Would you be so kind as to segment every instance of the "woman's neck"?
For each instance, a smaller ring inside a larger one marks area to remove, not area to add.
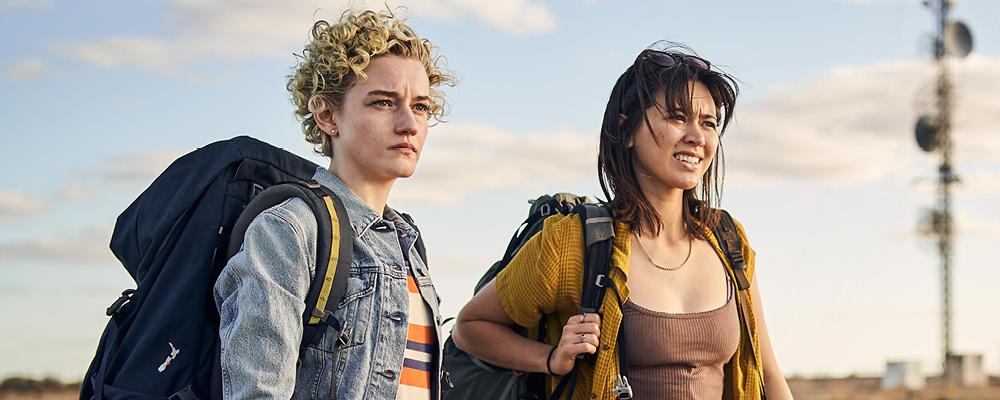
[[[363,176],[349,171],[340,170],[336,169],[332,161],[328,171],[336,176],[362,200],[381,216],[384,212],[389,194],[395,179],[384,181],[376,181],[371,179],[367,179]]]
[[[685,225],[683,214],[684,201],[683,190],[674,188],[664,190],[658,190],[648,191],[644,189],[645,197],[659,216],[660,222],[659,233],[656,237],[652,235],[653,229],[649,229],[647,235],[653,238],[659,237],[664,239],[668,242],[683,240],[687,237],[687,231]]]

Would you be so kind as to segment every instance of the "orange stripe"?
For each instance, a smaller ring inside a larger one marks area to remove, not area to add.
[[[417,286],[416,286],[414,278],[411,276],[407,276],[407,284],[409,293],[419,293]]]
[[[425,344],[432,344],[436,338],[436,333],[431,326],[427,326],[414,324],[410,323],[408,329],[407,340]]]
[[[428,389],[430,388],[430,372],[404,367],[402,370],[400,378],[400,384],[410,386]]]

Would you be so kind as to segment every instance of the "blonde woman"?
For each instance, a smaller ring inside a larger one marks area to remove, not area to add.
[[[430,120],[443,117],[445,104],[438,87],[455,81],[443,68],[430,42],[417,36],[407,25],[387,12],[346,13],[338,23],[317,22],[288,85],[306,138],[319,153],[330,158],[329,168],[318,168],[313,179],[337,194],[344,203],[355,238],[347,293],[334,315],[341,330],[328,330],[317,346],[300,349],[303,333],[301,318],[315,263],[317,232],[315,217],[303,200],[293,199],[261,213],[249,226],[242,250],[231,258],[214,288],[220,316],[223,397],[227,399],[262,398],[289,399],[439,399],[440,343],[438,299],[426,266],[415,248],[418,233],[414,225],[386,203],[395,180],[411,176],[423,150]]]

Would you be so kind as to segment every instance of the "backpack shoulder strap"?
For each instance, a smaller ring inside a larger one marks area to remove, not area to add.
[[[752,339],[754,334],[750,330],[750,323],[748,307],[750,282],[746,274],[746,263],[742,251],[743,243],[732,217],[727,211],[719,209],[719,224],[713,232],[727,257],[734,274],[739,291],[742,295],[739,302],[742,315],[743,328]],[[750,343],[750,351],[758,367],[758,372],[761,376],[760,391],[764,394],[764,389],[760,361],[757,357],[757,351],[756,346],[751,338]]]
[[[736,278],[738,287],[740,291],[748,289],[750,285],[750,281],[746,275],[746,265],[742,250],[742,240],[731,216],[726,210],[718,210],[719,216],[719,222],[713,233],[718,241],[720,246],[726,255]]]
[[[592,203],[580,203],[573,208],[573,212],[579,214],[583,231],[585,248],[581,306],[581,313],[597,313],[603,302],[606,289],[610,286],[621,299],[617,289],[612,280],[608,277],[614,233],[614,225],[610,210],[605,206]],[[564,393],[567,398],[572,397],[575,387],[581,363],[585,361],[592,363],[597,359],[592,355],[584,356],[584,360],[576,360],[573,369],[561,379],[550,396],[550,400],[562,398]],[[624,342],[620,340],[619,344],[620,369],[624,364]]]
[[[297,197],[305,201],[316,217],[317,227],[317,249],[315,274],[305,301],[307,306],[303,316],[304,331],[303,336],[303,346],[316,343],[328,327],[332,326],[339,331],[340,323],[333,317],[333,313],[346,293],[346,287],[349,274],[353,249],[353,233],[346,210],[340,198],[333,192],[314,181],[274,185],[259,194],[247,205],[234,226],[232,238],[229,247],[230,255],[235,254],[241,247],[245,233],[253,219],[262,212],[290,198]]]
[[[614,235],[614,229],[612,217],[609,209],[601,205],[590,203],[582,203],[574,207],[573,211],[579,214],[583,229],[585,248],[582,300],[581,298],[581,312],[592,313],[598,312],[603,301],[604,293],[603,287],[596,284],[599,276],[607,276],[610,266],[610,261],[612,242]]]

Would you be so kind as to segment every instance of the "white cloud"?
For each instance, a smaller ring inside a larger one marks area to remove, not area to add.
[[[556,25],[555,18],[547,7],[540,4],[536,4],[529,0],[509,0],[505,1],[483,0],[444,0],[433,2],[438,4],[424,9],[433,10],[438,7],[453,7],[463,14],[468,14],[501,31],[511,34],[524,35],[542,33],[552,31]]]
[[[43,76],[46,72],[46,66],[41,60],[35,59],[20,59],[7,64],[0,69],[0,73],[6,78],[12,80],[26,80]]]
[[[16,190],[7,192],[0,192],[0,226],[9,226],[19,224],[26,216],[46,212],[47,208],[40,199],[34,198],[27,195],[23,191]]]
[[[414,177],[398,181],[393,191],[393,202],[454,205],[462,204],[466,196],[472,193],[501,188],[527,188],[540,189],[566,186],[574,182],[591,182],[596,176],[597,135],[562,129],[550,132],[536,132],[516,133],[481,124],[469,123],[460,124],[448,123],[432,128],[425,145],[425,149]]]
[[[953,186],[955,193],[959,195],[979,198],[1000,197],[1000,165],[995,164],[990,166],[970,168],[962,168],[956,171],[961,182]]]
[[[25,8],[29,7],[40,8],[51,8],[53,4],[53,0],[0,0],[0,10],[3,10],[17,8]]]
[[[206,35],[189,35],[182,37],[169,39],[130,37],[114,37],[95,42],[59,43],[54,46],[55,51],[63,55],[81,60],[105,68],[117,68],[125,66],[134,66],[162,72],[173,72],[180,66],[190,62],[217,57],[232,58],[242,58],[258,56],[275,56],[287,54],[280,46],[271,46],[266,43],[251,44],[234,37],[222,37]]]
[[[122,154],[108,158],[105,167],[98,169],[90,169],[74,171],[77,176],[92,178],[97,178],[103,185],[112,186],[137,182],[150,182],[159,175],[175,160],[187,152],[183,150],[169,149],[163,149],[129,154]]]
[[[287,57],[290,52],[300,51],[307,38],[308,31],[314,21],[320,19],[335,21],[348,6],[382,9],[386,3],[372,0],[364,0],[360,2],[308,0],[277,2],[254,0],[237,0],[225,2],[209,2],[190,0],[173,0],[166,22],[176,34],[163,37],[141,37],[119,36],[92,41],[67,41],[54,44],[54,50],[61,54],[107,68],[132,66],[164,72],[171,72],[188,63],[212,58]],[[450,22],[458,22],[469,19],[481,22],[502,32],[519,35],[543,33],[555,28],[555,18],[546,6],[527,0],[494,1],[490,0],[414,0],[388,2],[391,8],[400,5],[407,6],[405,13]]]
[[[59,189],[56,193],[56,198],[59,201],[69,201],[82,202],[90,200],[93,196],[93,191],[90,187],[79,185],[71,185]]]
[[[926,175],[934,174],[936,158],[919,151],[912,134],[914,124],[923,104],[934,104],[926,89],[935,82],[935,70],[930,62],[894,62],[861,67],[840,67],[818,76],[777,87],[765,93],[760,100],[742,106],[738,121],[724,140],[727,152],[727,183],[742,186],[774,184],[793,179],[840,187],[863,184],[890,178],[912,180],[915,168],[927,168]],[[596,135],[565,131],[519,134],[481,124],[444,124],[431,130],[428,146],[414,177],[397,183],[393,201],[460,205],[469,193],[505,187],[546,188],[570,180],[589,182],[595,178]],[[1000,136],[989,134],[991,127],[1000,126],[1000,113],[996,113],[992,96],[1000,90],[1000,59],[972,56],[954,65],[955,99],[953,133],[956,163],[978,166],[962,173],[963,185],[976,187],[967,193],[990,197],[1000,186],[1000,173],[993,162],[1000,153]]]
[[[955,221],[955,229],[957,233],[978,237],[991,236],[1000,237],[1000,221],[983,219],[983,216],[967,212],[961,212],[954,217]]]
[[[115,260],[108,246],[112,230],[112,226],[91,226],[74,235],[52,235],[38,237],[24,242],[0,245],[0,260],[8,261],[23,260],[66,261],[77,262],[114,262]]]
[[[738,122],[724,140],[727,151],[728,171],[741,185],[768,183],[791,179],[798,179],[835,185],[863,184],[904,173],[915,165],[934,165],[919,150],[913,137],[913,127],[920,112],[932,112],[933,92],[929,90],[935,79],[934,66],[928,62],[893,62],[861,67],[836,68],[824,74],[772,88],[758,101],[745,105],[740,112]],[[956,163],[988,160],[1000,153],[1000,135],[990,135],[990,129],[1000,124],[1000,115],[992,98],[1000,89],[1000,59],[973,56],[955,64],[955,102],[952,131]]]

